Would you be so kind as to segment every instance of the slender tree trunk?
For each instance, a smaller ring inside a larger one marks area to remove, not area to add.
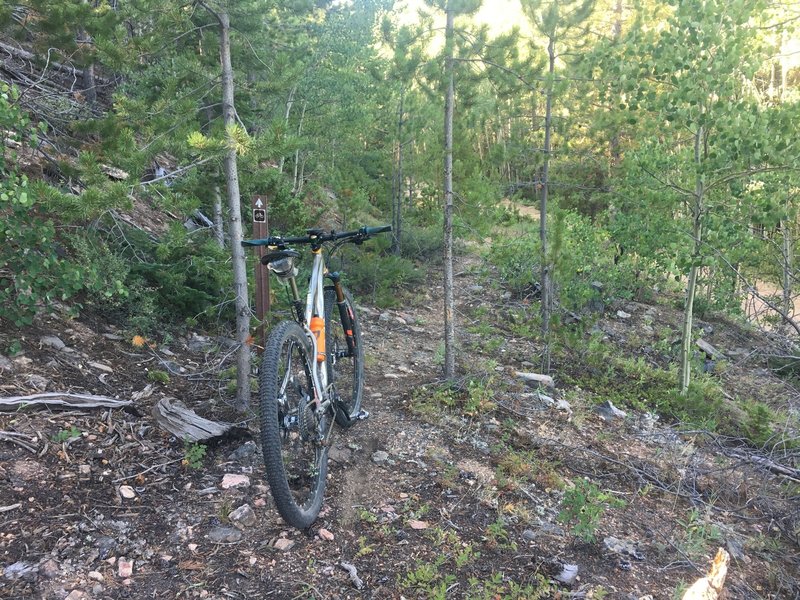
[[[448,83],[445,106],[445,122],[444,126],[445,148],[444,187],[445,196],[444,217],[444,280],[445,364],[445,378],[451,382],[455,377],[455,337],[454,314],[453,269],[453,188],[452,174],[453,168],[453,132],[454,92],[454,67],[453,62],[454,13],[449,1],[446,13],[446,75]]]
[[[397,132],[397,142],[395,184],[393,187],[392,218],[393,229],[391,251],[395,255],[400,255],[401,249],[402,208],[403,186],[403,133],[404,111],[404,89],[401,90],[398,109]]]
[[[225,155],[224,162],[229,210],[229,231],[233,268],[236,316],[236,339],[239,345],[237,353],[237,408],[244,410],[250,404],[250,364],[251,358],[249,341],[250,329],[250,310],[244,249],[241,245],[243,234],[239,185],[235,144],[230,131],[235,125],[234,87],[230,48],[230,24],[227,12],[220,12],[216,15],[219,21],[221,37],[220,52],[222,71],[223,107],[223,117],[227,135],[228,148]]]
[[[699,172],[701,160],[701,147],[705,129],[700,125],[695,135],[695,147],[694,151],[695,163],[698,169],[696,177],[695,192],[692,201],[693,231],[692,230],[693,240],[692,265],[690,269],[687,285],[682,334],[682,341],[680,359],[680,395],[687,395],[691,377],[692,336],[693,316],[693,305],[697,289],[698,261],[701,252],[702,242],[702,222],[704,195],[704,182],[703,177]]]
[[[299,148],[295,150],[294,161],[293,187],[292,192],[296,194],[298,193],[302,187],[299,177],[300,172],[299,167],[300,152]],[[302,132],[304,117],[306,110],[306,101],[303,102],[300,119],[297,131],[298,139]]]
[[[219,184],[215,181],[212,188],[213,200],[213,227],[215,239],[220,248],[225,248],[224,233],[224,224],[222,202],[222,198]]]
[[[224,221],[222,203],[222,198],[218,181],[219,177],[218,169],[215,169],[213,174],[212,195],[213,229],[214,237],[220,248],[224,248]],[[215,114],[209,106],[206,110],[206,115],[208,127],[210,129]]]
[[[544,157],[542,172],[542,186],[540,204],[541,275],[541,302],[542,334],[544,346],[542,361],[542,369],[545,374],[549,373],[551,365],[550,326],[553,303],[553,287],[551,279],[551,258],[548,251],[547,224],[547,210],[549,186],[549,170],[551,147],[553,81],[555,61],[555,39],[550,36],[548,44],[549,67],[548,72],[550,77],[546,94],[545,119]]]
[[[288,131],[289,118],[294,101],[294,99],[297,87],[295,84],[290,91],[289,96],[286,103],[285,115],[284,119],[285,121],[286,131]],[[285,163],[285,156],[281,156],[279,164],[279,172],[283,172],[284,167]]]
[[[610,166],[612,171],[619,165],[621,156],[619,131],[615,129],[609,143],[610,161]],[[622,25],[623,7],[622,0],[616,0],[614,11],[614,20],[612,28],[612,36],[614,40],[620,40],[622,29]],[[609,176],[613,175],[610,172]]]
[[[792,298],[793,289],[792,282],[792,275],[794,271],[793,246],[791,223],[790,219],[786,219],[781,222],[781,228],[783,236],[783,246],[782,250],[783,258],[783,274],[782,297],[783,311],[786,316],[783,320],[783,326],[788,325],[788,317],[793,315],[794,309]]]
[[[307,161],[309,153],[308,152],[304,152],[301,159],[300,166],[300,170],[298,178],[298,186],[296,192],[297,195],[301,194],[304,186],[304,176],[305,168]]]
[[[97,98],[96,93],[95,70],[95,63],[91,62],[83,71],[82,80],[84,94],[87,102],[91,106],[95,105]],[[92,43],[91,36],[82,27],[78,34],[78,39],[79,45],[84,44],[88,46]],[[89,4],[88,0],[84,0],[83,4]]]

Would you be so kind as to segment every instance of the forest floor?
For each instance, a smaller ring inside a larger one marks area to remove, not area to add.
[[[235,434],[208,445],[205,456],[159,429],[149,414],[153,403],[165,396],[177,398],[201,414],[213,417],[231,416],[220,399],[227,382],[220,375],[227,341],[192,334],[138,349],[102,320],[42,315],[23,335],[0,332],[0,348],[19,340],[21,352],[0,362],[0,396],[49,391],[87,392],[135,400],[136,410],[51,411],[28,409],[0,415],[0,431],[23,435],[0,441],[0,598],[107,598],[552,598],[669,599],[685,584],[703,575],[718,546],[727,548],[733,556],[724,598],[800,598],[797,481],[769,472],[757,454],[741,447],[728,447],[704,431],[678,432],[648,413],[629,411],[625,417],[599,412],[592,394],[564,381],[587,368],[576,355],[564,355],[554,363],[555,391],[527,387],[516,371],[536,371],[541,349],[525,332],[525,317],[536,305],[509,298],[491,284],[491,270],[472,254],[458,264],[461,366],[466,373],[460,392],[447,394],[437,384],[441,376],[441,299],[436,285],[400,311],[365,309],[360,312],[367,351],[365,405],[372,417],[347,431],[336,430],[326,500],[320,517],[308,532],[287,527],[278,515],[268,491],[252,418]],[[678,327],[678,309],[631,303],[609,309],[594,327],[606,344],[647,360],[657,341],[659,324]],[[797,409],[797,393],[772,373],[746,362],[757,350],[758,336],[727,323],[709,323],[708,340],[738,357],[725,385],[752,387]],[[579,516],[598,513],[591,540],[574,535],[574,524],[556,518],[569,502]],[[154,369],[173,371],[167,382],[149,382],[147,372]],[[342,565],[354,565],[361,588]],[[585,506],[570,490],[587,492]],[[598,487],[582,488],[586,477]]]

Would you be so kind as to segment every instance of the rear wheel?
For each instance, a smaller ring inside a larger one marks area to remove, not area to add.
[[[287,321],[280,324],[272,331],[266,346],[259,376],[259,399],[261,430],[261,441],[269,485],[279,512],[287,523],[301,529],[309,527],[317,517],[322,506],[327,468],[327,447],[322,444],[322,438],[330,423],[328,413],[320,417],[315,411],[312,371],[313,349],[303,329],[296,323]]]
[[[344,300],[342,306],[337,302],[335,289],[327,286],[324,293],[327,364],[328,377],[333,385],[333,396],[336,400],[336,422],[343,427],[351,426],[360,415],[364,381],[363,371],[364,353],[359,322],[350,293],[343,288]]]

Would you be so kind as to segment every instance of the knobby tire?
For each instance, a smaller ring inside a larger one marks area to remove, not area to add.
[[[259,375],[259,397],[261,441],[269,486],[280,514],[288,524],[301,529],[307,528],[316,520],[322,505],[327,472],[327,446],[322,445],[319,439],[319,431],[326,431],[330,422],[327,415],[319,422],[313,411],[314,392],[311,375],[313,352],[311,343],[304,331],[296,322],[285,321],[274,328],[267,342]]]

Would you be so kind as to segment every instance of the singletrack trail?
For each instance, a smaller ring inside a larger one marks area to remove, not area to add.
[[[141,417],[120,411],[46,415],[36,412],[2,420],[2,428],[29,432],[31,439],[73,435],[60,444],[52,442],[38,455],[12,443],[0,446],[0,476],[11,484],[0,489],[0,506],[19,506],[0,516],[5,578],[0,577],[0,597],[9,598],[298,598],[397,597],[397,570],[431,546],[423,531],[402,526],[408,520],[439,522],[437,473],[431,461],[450,461],[448,434],[409,415],[405,407],[415,389],[440,377],[436,356],[442,329],[441,300],[433,293],[403,311],[359,310],[366,349],[365,407],[372,416],[348,430],[335,430],[325,502],[320,518],[309,531],[298,531],[282,523],[268,491],[260,452],[248,438],[228,439],[210,446],[199,470],[185,466],[185,450],[151,423],[148,407],[163,394],[148,388],[134,373],[153,358],[118,350],[125,343],[112,334],[102,336],[90,326],[73,323],[60,337],[79,339],[83,350],[49,362],[46,379],[88,388],[75,358],[102,360],[114,372],[105,388],[116,387],[123,398],[148,389],[136,404]],[[209,398],[203,384],[175,378],[182,389],[169,391],[200,412],[214,412],[208,401],[192,402],[194,398]],[[378,549],[373,540],[365,541],[363,527],[374,528],[386,524],[385,548]],[[36,377],[20,372],[46,359],[30,351],[15,374],[35,382]],[[365,586],[361,592],[355,588],[341,562],[354,563]],[[256,517],[232,523],[231,512],[246,504]],[[223,489],[225,475],[245,476],[245,485]],[[61,326],[53,320],[41,323],[43,333]],[[176,364],[195,357],[170,352]]]
[[[135,347],[101,320],[43,317],[24,335],[21,354],[0,364],[0,386],[8,395],[68,389],[135,399],[137,413],[114,410],[0,413],[0,598],[19,599],[295,599],[504,598],[605,597],[620,600],[672,597],[677,586],[700,575],[719,544],[739,554],[726,585],[727,598],[796,598],[798,557],[791,550],[777,554],[768,547],[770,527],[792,528],[792,509],[774,489],[782,484],[751,463],[723,456],[713,444],[702,445],[638,414],[611,422],[600,416],[590,394],[575,387],[554,392],[556,401],[527,389],[514,372],[534,369],[540,352],[530,322],[537,309],[535,301],[510,298],[483,280],[487,267],[471,253],[457,259],[457,321],[461,368],[471,376],[461,381],[457,399],[441,391],[443,310],[438,271],[413,303],[396,310],[359,309],[366,354],[364,406],[372,416],[348,430],[335,430],[324,506],[317,522],[306,532],[285,526],[268,491],[253,418],[242,423],[244,431],[202,448],[183,444],[155,426],[149,412],[159,397],[176,397],[204,416],[231,419],[219,402],[219,358],[231,355],[226,342],[192,334],[158,345]],[[567,489],[586,476],[625,503],[604,512],[594,543],[579,542],[558,519]],[[631,303],[625,322],[610,316],[598,324],[614,343],[645,337],[652,321],[679,323],[680,310]],[[749,384],[793,397],[774,377],[757,372]],[[578,577],[565,584],[554,581],[567,564],[579,567]],[[725,343],[752,346],[745,333],[726,334]],[[584,365],[557,364],[556,375],[564,377]],[[171,373],[167,381],[147,380],[155,368]],[[477,407],[465,407],[463,398],[477,390]],[[741,505],[742,520],[720,507]],[[11,343],[0,332],[0,348]]]

